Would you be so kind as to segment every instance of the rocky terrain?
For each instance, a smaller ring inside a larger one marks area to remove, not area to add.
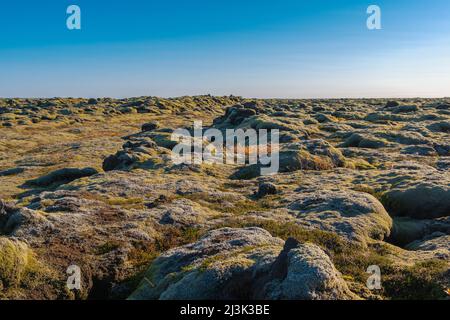
[[[450,290],[450,99],[348,100],[258,100],[235,97],[198,96],[169,99],[146,97],[127,99],[0,99],[0,299],[448,299]],[[174,128],[192,128],[194,120],[202,120],[205,126],[219,129],[280,129],[280,173],[270,176],[260,175],[260,165],[173,164],[169,152],[176,143],[170,139]],[[81,267],[82,290],[68,290],[66,269],[72,265]],[[367,287],[367,267],[380,266],[382,289],[372,290]]]

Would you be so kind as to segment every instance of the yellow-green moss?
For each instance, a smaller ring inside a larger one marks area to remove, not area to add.
[[[4,238],[0,238],[0,282],[2,282],[5,287],[14,286],[20,284],[20,282],[29,262],[30,256],[30,252],[26,244],[16,241],[12,241],[8,239]]]

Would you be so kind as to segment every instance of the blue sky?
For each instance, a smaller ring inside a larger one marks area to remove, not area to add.
[[[0,97],[51,97],[55,96],[88,97],[124,97],[148,95],[171,96],[202,94],[226,95],[231,94],[252,97],[296,97],[300,98],[347,97],[383,97],[450,96],[450,2],[446,0],[378,0],[368,1],[346,0],[190,0],[167,0],[163,1],[145,0],[53,0],[29,1],[18,0],[0,3]],[[366,26],[366,8],[373,3],[381,7],[382,13],[382,30],[369,31]],[[83,29],[70,31],[66,27],[66,8],[73,3],[81,7]]]

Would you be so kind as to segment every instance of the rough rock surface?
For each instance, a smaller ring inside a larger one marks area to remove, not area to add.
[[[373,239],[382,240],[388,237],[392,228],[392,219],[379,201],[369,194],[351,191],[341,192],[331,191],[307,193],[299,192],[294,198],[295,200],[288,206],[294,213],[299,223],[310,227],[328,231],[332,231],[350,239],[366,243],[369,238]]]
[[[443,233],[436,232],[424,239],[412,242],[406,248],[410,250],[419,251],[423,251],[434,252],[432,253],[440,258],[446,260],[450,259],[450,236]]]
[[[245,298],[246,292],[245,286],[236,279],[244,279],[248,274],[261,272],[273,262],[281,248],[283,241],[277,238],[273,238],[267,231],[258,228],[236,229],[226,228],[212,231],[197,242],[183,247],[172,249],[160,257],[152,264],[139,288],[132,294],[131,299],[212,299],[235,298],[242,294],[241,298]],[[236,287],[242,286],[240,290]]]
[[[405,179],[401,182],[396,184],[394,188],[385,193],[385,202],[387,206],[393,214],[413,217],[421,219],[428,218],[437,218],[445,216],[450,216],[450,180],[447,174],[436,174],[428,176],[425,180],[414,181],[409,179]]]
[[[286,300],[332,300],[355,299],[357,296],[351,293],[341,275],[335,268],[330,259],[320,248],[312,244],[301,244],[287,252],[286,263],[286,268],[284,277],[277,276],[269,280],[264,287],[264,298],[277,300],[281,299]]]
[[[262,298],[269,299],[344,299],[354,297],[326,254],[317,246],[310,244],[286,244],[282,251],[282,241],[271,236],[267,231],[257,228],[235,229],[226,228],[212,231],[199,241],[193,244],[171,250],[156,260],[151,266],[139,288],[131,295],[130,299],[206,299],[210,300],[221,299]]]

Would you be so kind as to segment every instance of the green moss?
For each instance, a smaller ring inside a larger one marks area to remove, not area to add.
[[[447,296],[443,282],[443,280],[448,269],[448,263],[441,260],[427,260],[406,268],[401,268],[390,266],[384,270],[388,272],[383,276],[383,286],[386,295],[392,297],[392,299],[411,300],[430,300],[445,299]]]
[[[199,272],[204,272],[210,268],[214,264],[219,262],[222,264],[231,264],[236,265],[238,264],[248,266],[252,265],[252,261],[243,257],[242,255],[250,252],[257,248],[256,246],[246,246],[230,254],[225,255],[223,254],[218,254],[204,259],[198,268]],[[195,268],[191,265],[183,268],[183,272],[185,269],[189,271]]]
[[[4,238],[0,238],[0,289],[0,298],[3,296],[7,298],[16,296],[20,297],[21,290],[34,290],[38,288],[44,292],[48,286],[56,287],[60,285],[54,272],[38,261],[33,252],[28,248],[26,244],[18,241],[14,241]]]
[[[152,287],[154,286],[153,281],[153,275],[158,271],[158,267],[152,262],[162,253],[172,248],[180,246],[197,241],[206,230],[195,228],[184,228],[180,229],[173,226],[155,225],[155,228],[161,236],[155,239],[154,242],[146,243],[135,243],[133,248],[128,255],[128,262],[132,265],[135,270],[135,272],[133,276],[123,281],[130,288],[135,288],[143,281]],[[124,298],[128,295],[117,297],[118,298]]]
[[[359,170],[370,170],[375,169],[377,168],[365,160],[363,159],[353,159],[355,160],[350,160],[346,162],[346,166],[350,168],[353,168]]]
[[[183,272],[189,272],[195,269],[196,267],[193,265],[188,265],[181,268],[182,273]]]
[[[150,263],[158,256],[158,251],[157,253],[154,249],[154,248],[149,247],[145,248],[136,247],[138,248],[133,248],[128,254],[128,262],[136,268],[140,268],[144,266],[146,266]]]
[[[367,185],[357,185],[351,189],[354,190],[354,191],[366,193],[371,195],[377,199],[381,202],[383,199],[383,192],[378,191]]]
[[[204,272],[212,265],[217,262],[222,261],[227,258],[223,255],[218,254],[207,258],[203,260],[201,264],[198,269],[200,273],[201,272]]]
[[[133,209],[142,209],[144,206],[143,202],[144,202],[143,198],[122,198],[118,197],[116,198],[108,198],[105,202],[110,205],[119,206],[124,208]]]
[[[110,241],[106,242],[97,248],[96,253],[97,255],[101,255],[106,254],[119,248],[120,246],[121,245],[117,242],[113,241]]]
[[[151,134],[150,135],[150,136],[157,145],[161,147],[169,149],[173,149],[178,143],[178,142],[171,139],[172,137],[172,133],[168,132],[156,132]]]
[[[261,211],[266,211],[271,207],[268,200],[255,201],[248,199],[241,200],[235,201],[235,197],[223,197],[219,199],[215,198],[211,198],[207,193],[196,193],[192,194],[180,196],[180,198],[185,198],[198,203],[202,206],[206,207],[212,210],[224,213],[231,213],[235,215],[244,215],[250,212]],[[232,206],[224,206],[223,203],[226,202],[232,203]]]

